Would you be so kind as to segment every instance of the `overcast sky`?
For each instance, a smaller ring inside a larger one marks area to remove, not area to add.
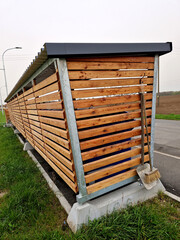
[[[12,47],[21,46],[23,50],[14,50],[8,51],[5,55],[5,63],[9,93],[34,58],[42,47],[45,42],[115,42],[119,43],[124,42],[173,42],[173,52],[160,57],[160,91],[180,91],[180,0],[85,0],[33,0],[29,1],[25,0],[0,0],[0,68],[2,68],[2,55],[5,50]],[[1,69],[0,74],[0,87],[4,99],[6,96],[5,92],[3,71]]]

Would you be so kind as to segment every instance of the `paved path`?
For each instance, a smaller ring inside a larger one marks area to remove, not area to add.
[[[160,170],[162,177],[161,179],[167,190],[179,196],[180,196],[180,121],[164,120],[156,120],[155,127],[155,146],[154,165]]]

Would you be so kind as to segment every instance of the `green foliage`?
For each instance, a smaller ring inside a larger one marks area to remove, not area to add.
[[[3,111],[3,114],[0,108],[0,126],[1,126],[6,122],[5,113]]]
[[[167,114],[169,115],[161,114],[156,114],[156,119],[160,119],[173,120],[180,120],[180,114]]]

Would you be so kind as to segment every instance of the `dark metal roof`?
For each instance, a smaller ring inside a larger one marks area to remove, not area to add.
[[[45,63],[48,58],[69,57],[74,57],[107,56],[111,56],[142,55],[156,55],[154,54],[162,55],[172,51],[172,45],[171,41],[166,43],[45,43],[43,48],[26,70],[8,96],[4,101],[9,101],[14,95],[22,86],[32,75],[37,70]]]
[[[48,57],[55,57],[80,56],[101,55],[122,55],[137,54],[141,55],[145,54],[150,55],[158,54],[161,55],[169,52],[172,51],[172,43],[168,42],[166,43],[45,43],[45,47]]]

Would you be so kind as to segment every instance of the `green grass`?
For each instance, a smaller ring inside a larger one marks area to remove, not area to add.
[[[0,127],[0,191],[8,193],[2,198],[0,198],[0,239],[5,240],[37,240],[82,239],[86,240],[113,239],[121,239],[125,240],[134,239],[179,239],[180,235],[179,223],[180,215],[180,204],[167,197],[162,194],[157,198],[135,206],[122,211],[117,211],[108,216],[89,222],[89,226],[84,226],[74,235],[68,227],[63,232],[61,227],[64,220],[67,216],[54,195],[50,190],[38,169],[30,158],[27,153],[22,151],[22,146],[19,142],[11,129]]]
[[[5,113],[3,111],[3,115],[1,110],[0,109],[0,126],[1,126],[6,122]]]
[[[180,120],[180,114],[167,114],[169,115],[161,114],[156,114],[156,119],[160,119],[173,120]]]

